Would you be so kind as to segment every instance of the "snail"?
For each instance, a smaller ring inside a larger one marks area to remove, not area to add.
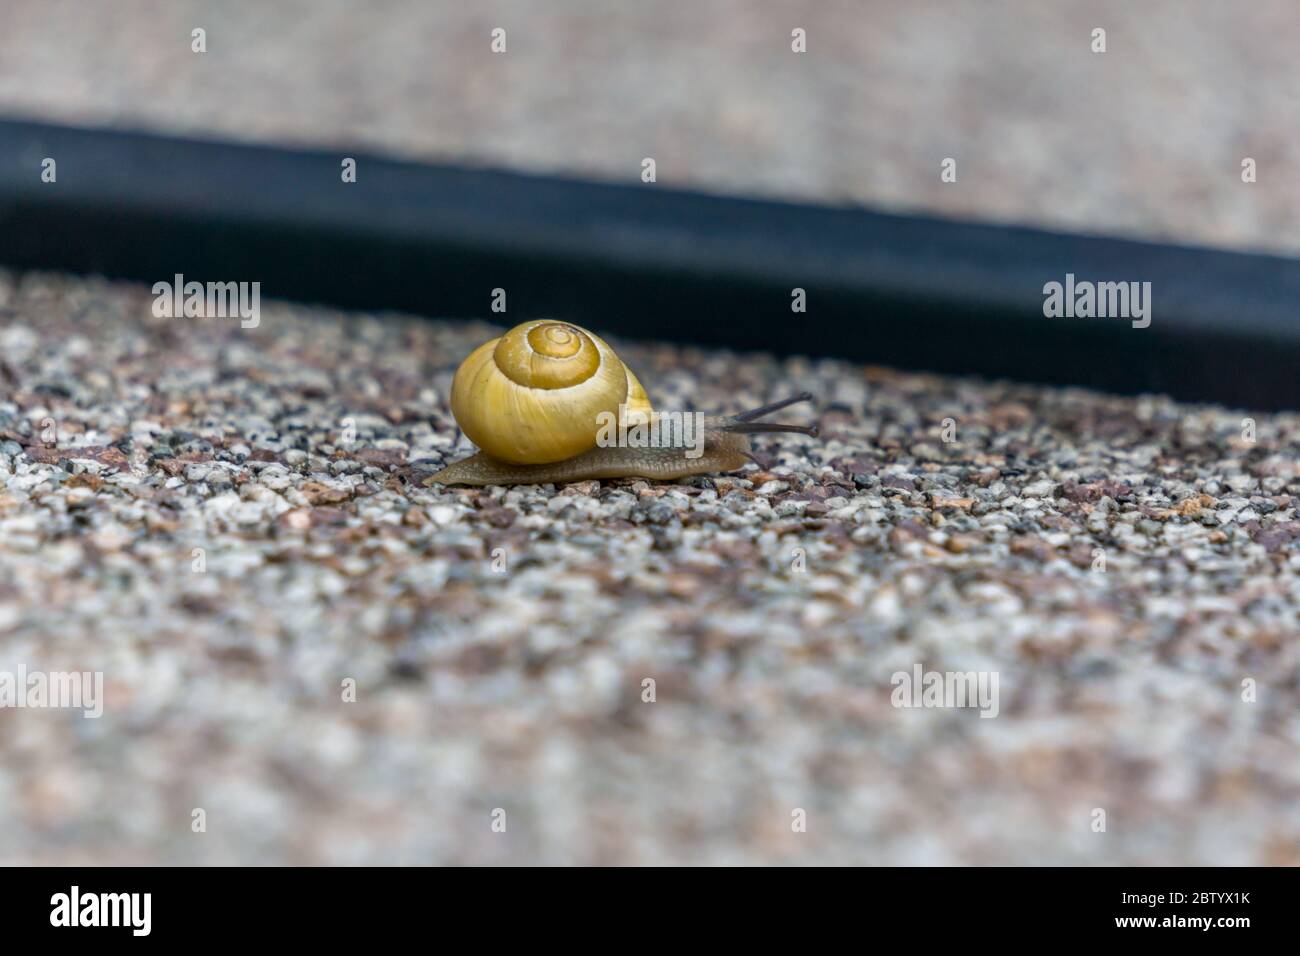
[[[559,483],[625,477],[672,480],[688,476],[737,470],[753,458],[749,435],[760,433],[796,433],[816,437],[818,428],[758,421],[762,416],[812,397],[807,392],[729,417],[654,412],[642,384],[600,337],[571,323],[537,319],[523,324],[473,350],[454,375],[450,399],[452,414],[464,433],[481,451],[426,478],[426,484],[499,485]],[[669,430],[675,415],[687,440],[658,444],[643,439]],[[641,440],[610,442],[616,420],[620,437],[630,433]],[[694,437],[685,417],[694,415]]]

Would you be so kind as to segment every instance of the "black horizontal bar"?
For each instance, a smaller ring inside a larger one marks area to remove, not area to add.
[[[1088,386],[1122,393],[1155,392],[1261,409],[1300,408],[1300,262],[1286,258],[872,212],[703,195],[640,182],[618,185],[395,161],[345,151],[302,151],[0,120],[0,260],[17,267],[64,269],[153,282],[181,273],[190,281],[261,281],[264,295],[359,309],[392,309],[439,317],[485,317],[507,322],[548,314],[625,336],[856,360],[906,368]],[[1047,318],[1043,286],[1068,274],[1084,282],[1151,282],[1151,325],[1136,329],[1124,318]],[[357,182],[342,182],[343,157],[357,159]],[[506,290],[506,315],[490,312],[494,288]],[[790,310],[795,287],[807,293],[806,315]],[[42,160],[56,160],[56,182],[42,182]]]

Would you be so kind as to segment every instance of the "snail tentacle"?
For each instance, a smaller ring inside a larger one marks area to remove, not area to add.
[[[804,391],[793,396],[745,411],[733,416],[733,420],[737,422],[750,422],[771,413],[801,402],[813,400],[813,396],[810,392]]]

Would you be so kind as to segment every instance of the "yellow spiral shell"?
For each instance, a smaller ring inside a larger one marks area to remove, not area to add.
[[[452,383],[451,411],[466,436],[493,459],[516,464],[540,464],[564,460],[596,447],[600,412],[617,414],[620,404],[626,404],[631,418],[651,413],[649,400],[642,386],[604,341],[592,333],[570,323],[534,319],[477,348],[459,367]]]

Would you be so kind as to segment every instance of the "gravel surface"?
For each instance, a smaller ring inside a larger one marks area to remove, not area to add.
[[[154,319],[148,287],[0,271],[0,670],[103,671],[106,707],[98,720],[68,710],[0,709],[0,863],[1300,863],[1300,519],[1300,416],[1257,415],[1254,442],[1243,438],[1243,414],[1216,408],[892,372],[847,364],[614,343],[662,408],[738,409],[806,387],[821,401],[781,416],[822,426],[824,436],[761,441],[764,468],[670,485],[618,481],[504,489],[425,487],[428,473],[466,453],[445,405],[453,368],[493,327],[264,304],[260,328],[243,330],[234,319]],[[894,673],[925,669],[997,674],[999,711],[893,707]]]

